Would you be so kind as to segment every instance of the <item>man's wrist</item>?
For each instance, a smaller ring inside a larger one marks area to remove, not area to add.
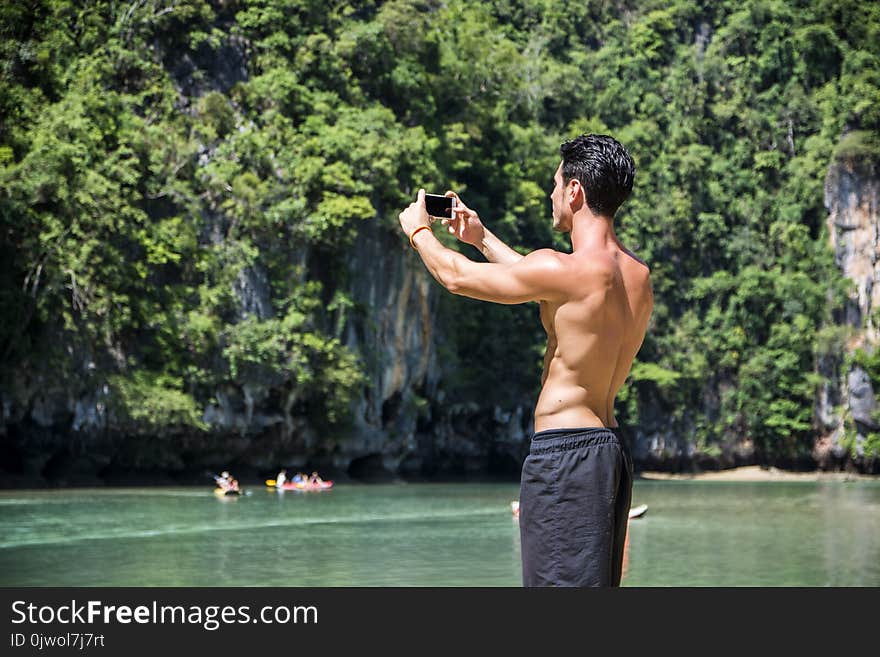
[[[490,247],[488,243],[491,236],[489,229],[484,228],[483,233],[481,238],[474,246],[485,256]]]
[[[423,234],[429,233],[433,234],[429,225],[425,225],[415,228],[410,234],[410,242],[413,248],[418,249],[420,239],[423,245],[426,240]]]
[[[497,252],[497,238],[489,230],[484,228],[484,232],[481,240],[478,246],[478,248],[483,255],[492,262],[492,256]]]

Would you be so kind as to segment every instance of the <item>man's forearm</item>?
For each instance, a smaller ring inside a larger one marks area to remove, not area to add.
[[[477,247],[489,262],[504,264],[511,264],[520,260],[523,256],[505,244],[496,236],[484,227],[484,236],[482,241]]]
[[[455,277],[458,269],[455,265],[457,259],[467,260],[466,256],[444,246],[433,234],[429,229],[417,232],[412,241],[417,246],[417,251],[429,272],[440,284],[450,291],[455,292]]]

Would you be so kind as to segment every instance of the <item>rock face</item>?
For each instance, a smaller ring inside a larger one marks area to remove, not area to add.
[[[378,222],[367,222],[349,255],[352,271],[357,273],[350,291],[357,305],[367,313],[360,321],[348,321],[341,337],[348,348],[361,355],[366,366],[368,382],[354,412],[354,431],[340,442],[334,464],[346,468],[350,462],[363,475],[397,472],[402,461],[416,449],[415,436],[418,413],[406,412],[427,396],[433,396],[438,384],[433,330],[436,307],[436,293],[429,275],[421,264],[416,262],[401,241],[378,226]]]
[[[369,380],[353,409],[354,429],[337,440],[332,455],[332,466],[362,478],[385,478],[396,475],[413,477],[497,473],[511,475],[518,470],[526,448],[532,410],[514,400],[508,409],[482,407],[478,404],[446,406],[443,385],[445,371],[436,354],[445,337],[436,331],[439,295],[444,293],[405,241],[370,221],[359,232],[358,238],[346,259],[355,275],[348,291],[361,312],[344,324],[340,337],[348,348],[361,356]]]
[[[877,311],[880,306],[880,218],[880,179],[873,165],[851,161],[842,161],[831,164],[825,185],[825,204],[828,211],[827,225],[837,265],[845,276],[853,282],[854,290],[846,302],[842,324],[851,327],[850,336],[838,352],[825,355],[819,360],[819,372],[827,380],[817,400],[816,415],[822,433],[818,437],[814,454],[820,466],[837,467],[848,454],[843,444],[848,430],[855,433],[856,454],[860,456],[860,447],[869,433],[878,429],[875,413],[877,402],[870,377],[862,367],[854,366],[848,371],[843,371],[844,355],[860,348],[871,355],[880,340]]]
[[[877,319],[871,315],[880,305],[880,265],[880,227],[878,223],[878,209],[880,205],[880,182],[872,168],[850,162],[837,162],[830,167],[825,186],[825,205],[829,212],[827,223],[836,263],[841,270],[855,285],[856,293],[848,302],[845,319],[848,324],[860,330],[850,348],[877,345],[880,334]]]

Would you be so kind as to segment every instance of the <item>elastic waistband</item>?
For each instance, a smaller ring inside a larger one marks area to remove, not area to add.
[[[619,445],[624,451],[628,449],[619,427],[581,427],[574,428],[551,429],[533,433],[530,448],[530,454],[537,454],[575,449],[587,446],[592,446],[610,443]]]

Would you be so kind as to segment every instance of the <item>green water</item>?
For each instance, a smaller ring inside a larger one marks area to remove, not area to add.
[[[419,484],[363,485],[349,484],[321,493],[276,493],[257,488],[241,499],[216,499],[209,490],[186,488],[112,489],[0,493],[0,585],[55,586],[198,586],[203,585],[362,586],[417,585],[518,586],[520,582],[519,532],[508,503],[518,495],[516,484]],[[880,481],[737,483],[696,481],[636,481],[633,505],[649,504],[647,516],[631,521],[628,568],[623,582],[626,586],[790,586],[880,586]]]

